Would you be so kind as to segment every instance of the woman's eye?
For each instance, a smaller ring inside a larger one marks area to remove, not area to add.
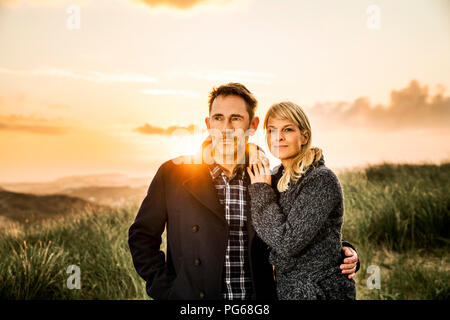
[[[285,131],[292,131],[292,129],[290,128],[286,128]]]

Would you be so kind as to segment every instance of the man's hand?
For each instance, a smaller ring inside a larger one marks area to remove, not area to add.
[[[349,247],[343,246],[342,249],[346,257],[343,261],[343,264],[340,265],[340,269],[341,269],[343,274],[348,274],[348,278],[351,279],[355,276],[357,261],[358,263],[358,256],[356,252],[356,251]]]

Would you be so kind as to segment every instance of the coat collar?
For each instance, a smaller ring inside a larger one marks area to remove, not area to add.
[[[213,183],[210,169],[210,165],[214,165],[214,161],[211,156],[211,150],[212,146],[210,136],[203,142],[201,147],[195,156],[190,160],[200,160],[201,163],[193,164],[188,164],[189,168],[187,176],[182,183],[183,187],[189,192],[201,203],[210,210],[220,219],[226,224],[228,225],[225,216],[225,212],[224,208],[220,203],[218,198],[216,189]],[[254,152],[261,149],[253,144],[246,152],[246,159],[249,159],[251,153],[253,157]],[[250,220],[248,216],[248,222],[250,225]],[[245,169],[242,170],[246,175]]]
[[[207,164],[195,164],[190,166],[189,175],[182,183],[183,187],[189,192],[201,203],[206,207],[212,211],[219,219],[226,223],[225,212],[223,207],[220,203],[217,194],[217,192],[213,183],[209,168]]]
[[[225,211],[223,205],[221,205],[217,195],[217,192],[213,183],[209,168],[207,164],[200,164],[198,165],[191,165],[196,167],[190,171],[189,177],[184,180],[182,184],[185,189],[189,192],[201,203],[207,208],[211,210],[227,227],[228,223],[225,216]],[[251,217],[250,210],[249,208],[247,219],[247,227],[249,242],[249,249],[251,245],[255,234],[255,232],[251,222]],[[247,193],[247,201],[250,201],[249,196]]]

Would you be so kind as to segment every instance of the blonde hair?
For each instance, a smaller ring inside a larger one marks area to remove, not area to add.
[[[271,117],[283,120],[289,120],[296,124],[302,134],[308,134],[308,140],[306,144],[302,145],[301,152],[292,159],[289,166],[286,167],[282,176],[278,182],[277,187],[278,191],[283,192],[288,189],[288,185],[291,181],[295,183],[304,173],[309,166],[318,162],[322,155],[322,149],[315,147],[311,147],[312,136],[311,127],[308,119],[301,107],[294,103],[287,101],[274,104],[269,108],[264,120],[264,129],[267,128],[269,118]]]

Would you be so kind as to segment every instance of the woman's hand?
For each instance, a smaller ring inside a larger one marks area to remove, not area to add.
[[[247,168],[247,171],[250,177],[252,185],[254,183],[260,182],[265,183],[271,185],[271,172],[268,159],[267,158],[263,158],[263,160],[259,159],[254,163],[249,165]]]

